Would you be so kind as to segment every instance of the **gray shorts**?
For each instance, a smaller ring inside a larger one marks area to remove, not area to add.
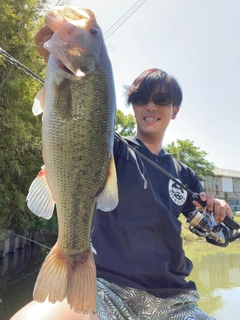
[[[126,287],[120,287],[105,280],[98,277],[97,282],[97,314],[101,320],[150,320],[148,319],[157,320],[189,320],[193,319],[204,320],[217,320],[213,317],[209,316],[204,312],[198,308],[197,302],[200,300],[197,291],[187,291],[186,293],[182,293],[170,298],[159,298],[145,291]]]

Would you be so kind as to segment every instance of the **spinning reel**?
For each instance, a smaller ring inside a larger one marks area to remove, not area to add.
[[[207,242],[217,246],[226,247],[230,242],[234,241],[240,237],[240,225],[228,216],[226,216],[223,222],[219,224],[217,224],[213,216],[213,213],[207,213],[205,209],[202,211],[196,209],[189,214],[187,221],[190,225],[189,230],[200,237],[205,237]],[[198,194],[192,194],[193,199],[197,201],[204,207],[207,204],[201,200]]]

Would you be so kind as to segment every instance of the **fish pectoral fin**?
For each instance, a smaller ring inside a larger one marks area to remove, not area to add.
[[[36,178],[32,183],[29,189],[29,192],[27,196],[27,204],[29,209],[36,215],[40,217],[42,217],[46,219],[50,219],[51,218],[54,211],[55,201],[50,190],[49,186],[47,182],[44,165]]]
[[[108,174],[108,178],[107,179],[106,184],[103,190],[98,196],[97,201],[96,208],[106,212],[115,209],[118,203],[118,193],[117,178],[115,164],[114,159],[112,156],[110,163]]]
[[[34,99],[34,101],[32,109],[33,114],[36,116],[40,114],[44,111],[45,105],[45,87],[43,86],[37,94]]]

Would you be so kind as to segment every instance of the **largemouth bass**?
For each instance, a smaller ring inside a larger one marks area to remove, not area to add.
[[[90,243],[90,230],[93,213],[96,207],[104,211],[109,211],[116,207],[118,202],[118,196],[115,167],[113,156],[114,123],[116,103],[113,77],[111,65],[104,42],[102,32],[96,21],[94,14],[89,10],[64,6],[54,8],[47,13],[46,18],[48,23],[54,31],[52,38],[45,45],[50,54],[47,66],[44,88],[37,94],[33,106],[33,111],[35,115],[43,113],[42,137],[44,166],[30,187],[27,199],[30,210],[39,216],[48,219],[52,216],[56,204],[58,223],[58,240],[44,261],[35,284],[33,299],[39,302],[44,302],[47,298],[51,302],[62,301],[66,298],[72,309],[77,312],[87,312],[96,311],[96,271]]]

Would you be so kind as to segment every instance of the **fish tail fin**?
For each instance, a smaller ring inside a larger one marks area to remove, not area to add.
[[[66,298],[68,279],[68,265],[66,260],[63,255],[59,252],[58,247],[58,242],[53,248],[52,248],[50,252],[47,256],[41,268],[36,281],[33,294],[33,300],[40,302],[44,302],[48,298],[50,302],[62,301]]]
[[[67,295],[67,300],[71,308],[76,312],[82,312],[86,313],[91,312],[96,312],[96,270],[92,252],[89,251],[81,255],[81,259],[86,260],[82,263],[78,263],[78,259],[74,262],[72,266],[71,271],[69,278],[68,290]]]
[[[58,248],[58,243],[52,249],[46,258],[39,273],[34,289],[33,298],[35,301],[42,302],[47,299],[54,304],[57,301],[62,301],[66,298],[71,308],[76,312],[83,312],[87,313],[96,311],[96,270],[92,253],[90,249],[83,253],[75,256],[74,259],[70,260],[63,255]]]

